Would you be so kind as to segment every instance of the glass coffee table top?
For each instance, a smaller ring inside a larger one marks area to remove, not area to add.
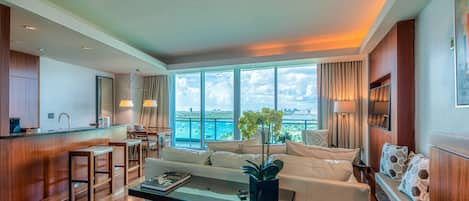
[[[145,188],[141,188],[141,183],[128,188],[128,195],[138,197],[150,200],[169,200],[200,201],[241,201],[238,195],[240,191],[249,192],[249,185],[247,184],[203,177],[192,176],[190,180],[177,186],[170,191],[164,192]],[[279,189],[279,201],[293,201],[295,194],[293,191]],[[250,200],[248,198],[244,200]]]

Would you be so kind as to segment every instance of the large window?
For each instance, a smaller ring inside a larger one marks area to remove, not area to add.
[[[301,141],[301,130],[308,130],[317,129],[317,81],[316,66],[301,66],[299,67],[290,67],[278,68],[278,105],[277,110],[283,111],[284,115],[283,119],[282,132],[288,139],[295,141]]]
[[[271,69],[267,69],[251,70],[253,69],[245,70],[241,70],[241,78],[240,82],[241,92],[241,111],[259,111],[263,108],[274,108],[275,104],[274,69],[270,68]]]
[[[287,139],[295,141],[301,141],[301,131],[307,129],[317,129],[317,82],[316,65],[304,65],[302,66],[277,66],[266,68],[237,68],[228,70],[178,74],[172,76],[174,86],[175,102],[174,106],[173,125],[175,129],[175,142],[177,146],[196,148],[204,148],[203,140],[240,140],[240,135],[235,121],[245,111],[259,111],[265,107],[283,111],[284,115],[281,137],[273,141],[282,143]]]
[[[233,111],[234,105],[234,76],[233,71],[228,71],[224,72],[205,72],[205,77],[205,127],[204,131],[206,140],[234,140],[234,120],[233,122],[234,115]]]
[[[201,119],[201,106],[200,102],[201,92],[201,80],[200,73],[193,73],[189,74],[179,74],[175,75],[175,113],[176,111],[175,120],[175,138],[176,146],[196,148],[200,148],[201,126],[200,127]]]

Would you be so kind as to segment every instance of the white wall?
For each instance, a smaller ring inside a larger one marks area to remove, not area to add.
[[[432,0],[422,12],[418,16],[416,22],[416,43],[415,47],[416,65],[416,120],[415,124],[416,132],[416,145],[417,151],[428,155],[431,135],[436,132],[443,132],[460,133],[456,135],[464,135],[469,136],[469,109],[455,109],[455,101],[454,83],[454,62],[453,51],[450,50],[450,41],[453,36],[453,0]]]
[[[96,98],[96,75],[113,77],[113,74],[99,71],[93,69],[75,65],[58,61],[44,57],[40,57],[40,123],[43,131],[51,129],[67,128],[66,118],[59,126],[58,121],[58,116],[62,111],[71,114],[72,123],[71,127],[88,127],[90,123],[95,122]],[[55,119],[48,119],[48,113],[55,113]]]

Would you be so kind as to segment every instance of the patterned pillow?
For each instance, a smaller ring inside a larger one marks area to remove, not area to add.
[[[413,158],[409,164],[409,166],[398,188],[402,192],[411,197],[413,201],[429,201],[429,181],[430,177],[429,166],[429,159],[420,154],[416,154]]]
[[[302,133],[303,142],[307,145],[313,145],[327,147],[329,146],[328,139],[328,130],[303,130]]]
[[[408,152],[408,148],[405,146],[400,146],[394,145],[387,143],[386,142],[383,146],[380,164],[380,172],[381,172],[390,177],[393,179],[401,179],[406,169],[406,163]]]

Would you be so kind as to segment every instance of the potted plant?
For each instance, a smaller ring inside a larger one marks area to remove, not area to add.
[[[253,111],[244,112],[242,117],[239,120],[238,126],[244,138],[249,139],[254,135],[256,135],[258,129],[261,129],[262,155],[262,160],[260,164],[256,164],[255,162],[247,160],[250,165],[243,166],[244,173],[249,175],[250,201],[278,201],[279,184],[277,175],[283,167],[283,161],[277,160],[269,161],[271,137],[277,138],[279,136],[282,123],[283,112],[272,110],[264,107],[261,112],[251,112]]]

